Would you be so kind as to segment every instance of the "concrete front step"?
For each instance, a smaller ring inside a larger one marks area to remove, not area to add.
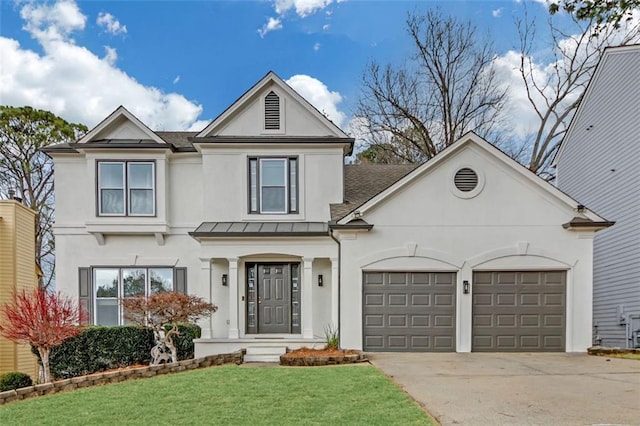
[[[244,362],[279,362],[280,356],[286,353],[286,346],[250,346],[246,348],[246,353],[244,358]]]

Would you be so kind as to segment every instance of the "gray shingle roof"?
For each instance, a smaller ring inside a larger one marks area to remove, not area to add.
[[[367,164],[363,165],[346,165],[344,169],[345,190],[344,203],[330,205],[332,221],[338,221],[351,212],[405,176],[419,166],[419,164],[397,165],[375,164]]]
[[[188,138],[193,137],[199,133],[197,132],[175,131],[156,131],[155,133],[161,138],[168,143],[173,144],[177,148],[182,148],[193,149],[193,145]]]

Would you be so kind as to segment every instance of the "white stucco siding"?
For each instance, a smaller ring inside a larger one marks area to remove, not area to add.
[[[166,238],[164,246],[159,246],[153,236],[137,235],[110,235],[106,237],[105,244],[100,246],[91,234],[56,234],[56,289],[77,299],[79,291],[78,274],[78,268],[85,267],[129,267],[133,266],[146,267],[187,267],[187,289],[188,293],[210,300],[211,294],[209,283],[203,279],[200,273],[201,263],[199,259],[199,245],[194,239],[187,235],[172,235]],[[203,329],[203,335],[210,333],[210,324],[206,321],[200,324]],[[218,303],[214,298],[213,302]]]
[[[55,194],[55,227],[68,226],[84,226],[84,223],[90,215],[95,216],[96,206],[90,200],[95,200],[95,193],[96,184],[94,180],[91,180],[86,160],[83,156],[75,155],[70,156],[64,155],[65,156],[54,157],[54,164],[55,172],[54,176]]]
[[[211,185],[203,178],[202,158],[199,154],[194,155],[175,157],[170,160],[167,170],[168,171],[167,188],[167,199],[169,202],[169,223],[174,227],[185,228],[185,230],[192,231],[203,221],[204,214],[203,197],[204,188],[208,189]]]
[[[566,352],[583,351],[591,344],[591,296],[592,232],[580,234],[563,229],[561,225],[571,220],[576,214],[572,206],[566,205],[515,172],[505,163],[470,145],[431,170],[425,175],[365,212],[363,219],[374,225],[372,231],[346,234],[341,239],[342,260],[341,305],[342,344],[346,347],[362,348],[362,273],[367,270],[448,271],[457,272],[457,352],[471,351],[471,324],[472,294],[462,294],[462,280],[472,281],[473,270],[567,270]],[[470,167],[485,178],[483,190],[475,197],[466,199],[457,197],[450,188],[453,176],[460,167]]]
[[[288,97],[286,93],[275,84],[268,84],[243,105],[242,109],[231,115],[218,131],[217,135],[224,136],[255,136],[274,135],[301,136],[326,136],[331,134],[327,129],[326,125],[320,121],[302,104]],[[282,128],[278,131],[264,131],[264,97],[272,90],[279,96],[281,107],[280,123]]]
[[[291,148],[271,148],[263,146],[244,149],[218,147],[212,146],[203,149],[203,190],[201,195],[204,209],[204,221],[237,221],[241,220],[254,221],[329,221],[329,203],[342,202],[342,179],[343,173],[341,148],[304,147],[304,145],[297,145]],[[248,157],[293,157],[298,157],[298,192],[299,214],[248,214]]]

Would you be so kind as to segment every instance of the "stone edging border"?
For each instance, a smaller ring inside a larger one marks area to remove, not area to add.
[[[120,382],[196,369],[231,363],[242,364],[246,353],[242,350],[227,354],[212,355],[201,358],[184,360],[179,362],[148,366],[116,371],[95,373],[85,376],[81,376],[38,385],[0,392],[0,405],[14,401],[81,388]]]
[[[342,356],[323,356],[311,357],[291,358],[287,358],[283,356],[280,357],[280,365],[285,366],[320,366],[333,365],[357,363],[364,362],[369,362],[365,354],[361,352],[354,354],[349,354]],[[289,348],[286,352],[290,352]]]

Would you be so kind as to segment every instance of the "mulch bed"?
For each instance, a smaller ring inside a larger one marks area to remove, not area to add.
[[[287,353],[280,357],[280,364],[286,366],[316,366],[333,365],[355,363],[368,361],[364,353],[357,350],[344,350],[331,348],[315,349],[303,347],[295,350],[287,350]]]

